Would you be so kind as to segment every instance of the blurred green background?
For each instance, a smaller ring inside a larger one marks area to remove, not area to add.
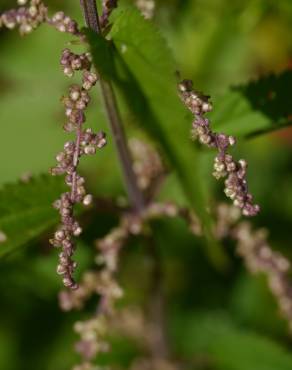
[[[282,318],[263,278],[250,276],[234,254],[232,246],[225,246],[233,261],[231,270],[224,274],[214,271],[200,247],[201,241],[191,236],[185,225],[177,220],[162,220],[158,226],[163,239],[157,241],[163,259],[164,287],[167,300],[167,316],[171,345],[176,356],[187,363],[186,369],[209,370],[292,370],[292,341],[288,334],[287,325]],[[292,2],[288,0],[158,0],[154,20],[171,48],[183,76],[194,80],[197,87],[217,99],[230,88],[270,72],[282,72],[292,68]],[[20,38],[17,32],[0,31],[0,151],[1,185],[15,181],[28,172],[34,175],[47,172],[54,163],[54,158],[67,138],[62,131],[63,109],[59,101],[69,85],[59,66],[59,53],[71,39],[44,26],[26,38]],[[72,348],[76,338],[72,330],[73,323],[81,317],[87,317],[90,311],[65,314],[59,310],[57,300],[60,283],[55,273],[56,253],[50,252],[46,235],[41,242],[34,243],[0,260],[0,370],[65,370],[79,361]],[[249,175],[250,186],[258,203],[262,204],[262,212],[254,224],[269,228],[272,247],[291,258],[292,186],[292,130],[288,128],[276,132],[241,141],[236,155],[245,157],[250,164]],[[87,175],[90,191],[97,195],[119,196],[124,194],[122,179],[110,136],[109,145],[96,156],[82,162],[82,170]],[[147,289],[149,282],[147,259],[141,247],[141,240],[136,240],[126,250],[120,280],[126,292],[123,304],[139,304],[152,295]],[[97,215],[81,243],[77,257],[81,262],[80,273],[91,265],[94,252],[92,246],[93,240],[105,234],[117,221],[111,216]],[[114,362],[117,368],[126,369],[138,350],[133,344],[113,338],[113,354],[103,359],[103,363]],[[93,127],[108,131],[98,90],[88,111],[88,121]],[[47,1],[52,11],[60,8],[82,22],[78,1],[64,0],[61,5],[58,1]],[[174,181],[170,181],[162,197],[175,199],[182,197]],[[221,186],[211,179],[214,198],[223,199]],[[0,12],[14,5],[12,1],[0,2]],[[206,157],[206,173],[211,171],[210,161]],[[130,123],[127,133],[137,133]],[[289,101],[292,92],[288,89],[284,93]],[[187,141],[189,127],[185,127]],[[136,281],[137,273],[142,277]]]

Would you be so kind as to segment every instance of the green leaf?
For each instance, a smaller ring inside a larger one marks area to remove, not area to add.
[[[64,185],[62,179],[47,175],[43,175],[32,179],[27,183],[23,183],[19,182],[14,184],[5,185],[0,192],[0,229],[5,235],[7,240],[0,244],[0,256],[5,255],[37,238],[43,233],[58,223],[59,217],[58,212],[52,208],[52,204],[60,195],[64,190]]]
[[[216,365],[216,369],[221,370],[290,370],[292,367],[292,356],[285,348],[273,341],[263,336],[251,331],[238,328],[230,319],[227,314],[220,312],[211,312],[213,313],[196,314],[183,319],[176,323],[177,331],[175,336],[183,335],[184,340],[180,344],[180,349],[186,356],[205,355]]]
[[[233,88],[225,94],[214,100],[214,110],[210,115],[214,129],[238,136],[249,137],[280,129],[284,127],[292,124],[292,111],[290,99],[290,89],[292,82],[292,71],[288,70],[277,75],[273,74],[262,77],[245,85]]]
[[[102,78],[107,80],[111,80],[114,74],[116,75],[114,60],[113,50],[110,43],[102,36],[95,32],[90,29],[84,29],[86,34],[88,41],[91,46],[93,56],[95,65],[98,66],[98,71]]]
[[[146,131],[161,148],[167,158],[170,165],[177,171],[178,177],[191,204],[195,209],[202,221],[209,244],[209,254],[214,263],[220,266],[224,265],[226,261],[211,233],[212,222],[207,210],[207,203],[204,191],[204,185],[201,179],[197,164],[197,152],[189,137],[189,133],[192,119],[178,98],[176,88],[177,82],[175,76],[176,66],[171,53],[164,39],[151,22],[146,21],[135,8],[121,8],[114,12],[113,18],[114,22],[109,36],[113,41],[115,67],[112,71],[112,79],[121,93],[127,105],[142,129]],[[94,45],[101,40],[97,37],[89,40],[92,46],[93,58],[97,68],[103,68],[102,63],[94,51],[98,48]]]

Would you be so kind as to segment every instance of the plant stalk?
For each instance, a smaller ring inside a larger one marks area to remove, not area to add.
[[[136,176],[133,170],[131,156],[128,147],[116,99],[111,82],[104,80],[100,75],[100,82],[102,94],[107,114],[110,124],[112,133],[122,168],[125,183],[130,202],[135,210],[140,213],[142,212],[145,206],[145,200],[142,191],[139,189]],[[101,34],[101,30],[96,3],[96,0],[80,0],[87,26],[95,32]]]

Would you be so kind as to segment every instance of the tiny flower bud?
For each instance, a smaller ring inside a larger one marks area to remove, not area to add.
[[[74,90],[74,91],[71,92],[70,97],[73,101],[77,101],[79,99],[80,95],[79,91]]]
[[[63,275],[66,271],[66,267],[64,265],[60,264],[57,266],[57,270],[56,270],[58,275]]]
[[[96,148],[94,146],[90,145],[89,145],[85,147],[84,150],[85,154],[90,155],[94,155],[96,152]]]
[[[233,136],[229,136],[228,141],[229,139],[229,143],[232,147],[233,146],[236,144],[236,138]]]
[[[60,241],[64,239],[65,237],[65,232],[62,230],[60,230],[56,232],[55,235],[56,240],[59,240]]]
[[[87,194],[84,198],[83,200],[83,204],[86,206],[90,206],[88,205],[92,204],[93,200],[93,196],[91,194]]]
[[[82,232],[82,228],[81,227],[77,227],[73,232],[74,236],[79,236]]]
[[[35,6],[30,6],[29,9],[29,14],[33,17],[35,17],[37,15],[38,11],[37,7]]]

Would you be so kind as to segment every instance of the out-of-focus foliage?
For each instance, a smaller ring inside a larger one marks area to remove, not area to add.
[[[210,176],[212,169],[212,155],[192,146],[189,140],[190,119],[175,94],[175,69],[179,70],[183,77],[192,78],[197,88],[211,95],[215,108],[210,117],[216,130],[241,136],[239,155],[248,158],[250,186],[263,211],[254,223],[269,228],[273,247],[291,258],[292,184],[292,133],[290,128],[268,135],[261,135],[291,123],[291,108],[290,99],[292,43],[291,37],[292,1],[252,0],[162,0],[158,2],[153,22],[160,33],[134,11],[118,11],[112,18],[117,21],[112,30],[119,81],[115,80],[128,135],[148,135],[157,142],[170,167],[175,168],[179,176],[172,174],[168,177],[159,194],[160,199],[173,200],[205,210],[205,206],[221,199],[221,189]],[[60,50],[72,39],[44,27],[22,40],[16,33],[0,32],[0,153],[1,161],[0,226],[11,238],[9,249],[26,246],[0,260],[0,369],[11,370],[30,369],[65,370],[78,361],[73,352],[72,323],[91,312],[62,314],[57,307],[58,279],[55,275],[56,256],[48,247],[48,235],[42,235],[56,222],[57,212],[49,207],[59,189],[59,182],[41,180],[33,192],[35,182],[4,187],[5,183],[17,182],[20,176],[28,171],[35,175],[47,172],[66,139],[62,132],[63,114],[59,100],[69,84],[64,78],[59,67]],[[231,262],[228,270],[220,273],[215,269],[205,253],[203,241],[193,237],[182,220],[160,220],[154,226],[156,242],[162,261],[170,341],[175,355],[194,370],[289,370],[292,366],[292,342],[287,329],[268,290],[266,281],[248,274],[234,253],[234,245],[222,245]],[[149,261],[139,240],[134,240],[124,253],[119,279],[126,290],[123,304],[139,304],[152,296],[149,290]],[[82,163],[82,168],[89,180],[91,191],[96,195],[115,196],[124,194],[120,171],[111,139],[109,134],[109,145],[95,157]],[[81,263],[80,271],[93,265],[93,241],[107,232],[117,222],[113,216],[96,215],[83,234],[77,258]],[[103,358],[101,362],[119,364],[125,369],[140,349],[129,340],[112,337],[113,351]],[[100,97],[98,93],[92,101],[88,114],[89,125],[108,131]],[[79,1],[47,1],[55,9],[62,8],[81,21]],[[46,209],[42,224],[32,222],[29,217],[37,207]],[[11,1],[1,1],[0,11],[11,7]],[[13,211],[14,223],[8,225],[8,210]],[[7,251],[5,244],[0,244],[0,255]],[[181,183],[187,188],[188,199],[183,193]],[[123,94],[129,92],[126,101]],[[120,1],[129,5],[130,1]]]
[[[24,245],[40,235],[58,222],[58,213],[52,208],[52,204],[61,192],[64,191],[64,185],[60,180],[47,175],[34,179],[27,179],[27,182],[23,181],[16,184],[6,185],[0,192],[0,228],[6,237],[6,241],[1,246],[0,256],[11,252],[16,248]]]
[[[185,340],[181,345],[180,350],[186,355],[194,357],[197,355],[205,356],[209,354],[210,358],[205,361],[215,362],[218,369],[233,369],[237,370],[254,369],[262,370],[285,369],[290,369],[292,360],[291,354],[279,346],[274,342],[263,336],[236,326],[236,324],[224,313],[216,311],[212,313],[201,313],[195,312],[175,323],[176,331],[176,335],[180,337],[184,336]]]

